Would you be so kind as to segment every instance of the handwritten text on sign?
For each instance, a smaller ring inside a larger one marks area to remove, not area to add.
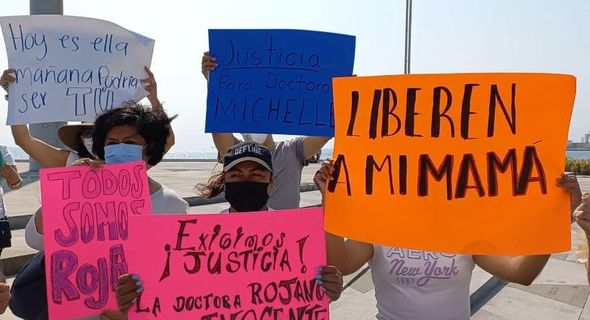
[[[73,167],[41,170],[41,185],[43,209],[43,224],[46,258],[46,266],[49,314],[51,319],[67,319],[98,314],[105,308],[116,310],[117,306],[114,293],[119,275],[127,273],[127,254],[124,245],[130,236],[129,219],[133,216],[151,213],[151,206],[145,166],[141,161],[136,163],[101,167],[97,172],[87,167]]]
[[[318,208],[285,211],[187,216],[156,215],[130,219],[130,226],[135,232],[130,236],[128,245],[134,246],[127,255],[130,272],[137,274],[144,282],[145,289],[132,310],[131,319],[267,319],[305,319],[316,320],[329,319],[328,298],[314,278],[317,268],[325,264],[326,257],[322,210]]]
[[[357,240],[400,247],[447,252],[489,254],[534,254],[569,250],[569,216],[567,194],[556,186],[556,179],[563,173],[565,147],[575,92],[575,77],[565,75],[532,74],[451,74],[342,78],[334,80],[336,124],[335,157],[336,179],[330,182],[327,203],[327,230]]]
[[[332,91],[332,76],[351,76],[353,68],[355,45],[355,37],[346,35],[307,31],[289,30],[209,30],[210,50],[219,66],[210,74],[208,90],[206,132],[217,132],[278,133],[323,136],[333,136],[334,126]]]
[[[138,100],[146,96],[139,79],[145,78],[144,66],[150,66],[154,41],[109,22],[95,19],[77,17],[50,15],[5,17],[0,19],[10,67],[15,69],[17,82],[10,86],[8,124],[38,123],[42,122],[76,120],[94,120],[97,115],[114,108],[129,100]]]

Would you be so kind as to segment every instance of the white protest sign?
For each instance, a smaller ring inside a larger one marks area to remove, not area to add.
[[[41,122],[94,120],[98,114],[119,107],[126,101],[132,100],[137,101],[148,95],[143,89],[140,80],[147,77],[143,66],[150,66],[155,41],[110,22],[89,18],[54,15],[35,15],[0,17],[0,22],[7,51],[9,67],[15,69],[16,82],[10,86],[9,102],[7,124],[43,123]]]

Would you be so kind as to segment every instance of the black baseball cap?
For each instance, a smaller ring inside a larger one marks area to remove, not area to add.
[[[263,145],[252,142],[242,142],[230,147],[224,157],[224,171],[227,171],[239,164],[245,161],[252,161],[261,165],[272,172],[272,157],[269,149]]]

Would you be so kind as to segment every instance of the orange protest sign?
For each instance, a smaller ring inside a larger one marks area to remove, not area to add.
[[[399,247],[454,253],[489,254],[537,254],[570,250],[570,222],[568,194],[556,185],[556,180],[563,172],[568,129],[575,95],[575,78],[568,74],[452,74],[335,78],[333,82],[335,109],[335,179],[329,183],[326,204],[326,229],[333,233],[361,241]]]

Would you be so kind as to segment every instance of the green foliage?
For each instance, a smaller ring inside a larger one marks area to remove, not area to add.
[[[566,161],[565,171],[568,172],[572,172],[576,174],[577,175],[590,175],[590,159],[575,159],[567,158]]]

